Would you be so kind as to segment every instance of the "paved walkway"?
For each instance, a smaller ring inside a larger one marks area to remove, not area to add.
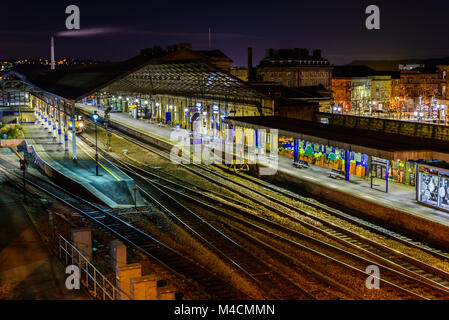
[[[358,197],[400,210],[449,226],[449,213],[441,211],[421,205],[416,202],[415,187],[393,182],[389,182],[389,192],[385,194],[385,181],[378,179],[374,179],[374,189],[370,189],[370,179],[364,179],[351,174],[350,182],[343,180],[338,180],[328,177],[329,169],[323,168],[318,166],[312,165],[307,169],[298,169],[291,166],[293,160],[281,155],[279,159],[278,169],[303,180],[324,185],[330,188],[337,189]],[[111,121],[116,121],[150,135],[164,138],[164,140],[168,140],[174,128],[163,125],[162,127],[147,120],[137,120],[125,113],[111,113]],[[85,105],[76,105],[83,109],[93,113],[97,108]],[[98,112],[102,116],[102,110]]]
[[[0,299],[13,300],[72,300],[89,299],[83,290],[68,290],[65,286],[66,275],[64,267],[57,258],[50,253],[42,242],[38,234],[30,222],[22,202],[16,196],[5,190],[0,186]]]
[[[77,144],[77,160],[73,162],[72,155],[72,144],[69,140],[69,151],[65,151],[63,145],[59,145],[56,139],[55,140],[41,124],[25,127],[25,137],[29,145],[33,146],[39,158],[43,160],[48,166],[72,180],[84,186],[86,189],[111,207],[116,208],[134,206],[134,191],[135,185],[134,181],[123,172],[110,163],[104,162],[99,162],[99,176],[96,176],[96,164],[94,154],[87,150],[87,145],[78,139]],[[138,197],[138,204],[142,204],[140,197]]]

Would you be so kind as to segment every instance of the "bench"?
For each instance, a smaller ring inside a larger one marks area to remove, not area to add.
[[[300,169],[305,168],[309,168],[309,163],[306,161],[302,160],[298,160],[298,162],[294,162],[292,165],[295,167]]]
[[[345,172],[341,170],[336,169],[332,169],[329,173],[329,177],[335,179],[345,179]]]

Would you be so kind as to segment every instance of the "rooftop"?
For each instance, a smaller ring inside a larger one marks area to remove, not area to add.
[[[269,94],[280,93],[284,97],[290,99],[300,99],[323,98],[331,98],[332,92],[326,89],[323,85],[311,86],[293,87],[289,87],[270,82],[251,82],[250,84],[261,89]]]
[[[394,159],[400,152],[434,150],[449,153],[449,146],[443,142],[430,139],[411,137],[396,134],[386,133],[364,129],[350,128],[339,126],[323,124],[318,122],[271,116],[263,117],[229,117],[225,119],[225,122],[237,124],[251,128],[266,128],[279,129],[279,135],[283,135],[333,146],[348,149],[353,151],[360,152],[387,159]]]
[[[258,67],[271,66],[277,66],[281,65],[286,66],[309,65],[329,65],[329,61],[321,56],[321,50],[317,49],[313,50],[312,54],[309,54],[309,50],[305,48],[283,49],[271,49],[267,49],[264,57],[259,64]]]
[[[204,51],[195,51],[185,47],[181,47],[176,50],[172,47],[170,51],[155,47],[142,50],[140,55],[122,62],[100,64],[86,67],[71,67],[52,70],[42,69],[38,72],[24,72],[27,80],[47,92],[72,101],[77,101],[106,87],[131,93],[150,94],[203,94],[232,95],[241,97],[260,98],[264,97],[263,93],[241,81],[222,69],[223,61],[232,62],[220,50]]]
[[[376,73],[376,71],[366,66],[342,65],[344,66],[334,66],[332,73],[332,77],[337,78],[343,78],[362,77],[366,77],[377,74]]]

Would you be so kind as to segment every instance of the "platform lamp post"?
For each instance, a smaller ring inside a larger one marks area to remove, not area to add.
[[[98,159],[98,155],[97,138],[97,121],[99,117],[99,116],[97,113],[97,111],[94,111],[94,114],[92,115],[93,121],[94,119],[95,131],[95,153],[96,171],[96,176],[100,175],[99,174]]]
[[[106,150],[109,151],[110,151],[111,147],[110,145],[111,135],[108,129],[109,125],[110,115],[109,113],[112,111],[112,107],[110,106],[105,110],[104,115],[104,125],[106,132]]]

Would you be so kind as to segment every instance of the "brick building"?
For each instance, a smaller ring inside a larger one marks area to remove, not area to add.
[[[438,65],[437,68],[439,77],[440,85],[439,93],[438,98],[438,103],[441,104],[445,105],[449,105],[449,65]]]
[[[332,68],[329,63],[329,61],[321,56],[321,50],[314,50],[310,56],[308,49],[302,48],[296,48],[294,49],[280,49],[276,50],[272,49],[267,49],[264,57],[256,68],[256,81],[263,81],[274,82],[289,87],[316,86],[321,84],[330,91],[331,86]]]
[[[371,83],[372,81],[371,76],[376,72],[373,70],[365,66],[337,66],[333,68],[332,79],[332,88],[334,100],[334,112],[349,112],[355,114],[360,114],[369,113],[369,109],[372,101],[371,97],[372,93]]]
[[[400,95],[404,97],[406,110],[409,111],[414,111],[417,106],[428,105],[432,104],[439,95],[440,85],[440,80],[438,71],[434,68],[418,68],[410,70],[401,70],[400,75]]]

